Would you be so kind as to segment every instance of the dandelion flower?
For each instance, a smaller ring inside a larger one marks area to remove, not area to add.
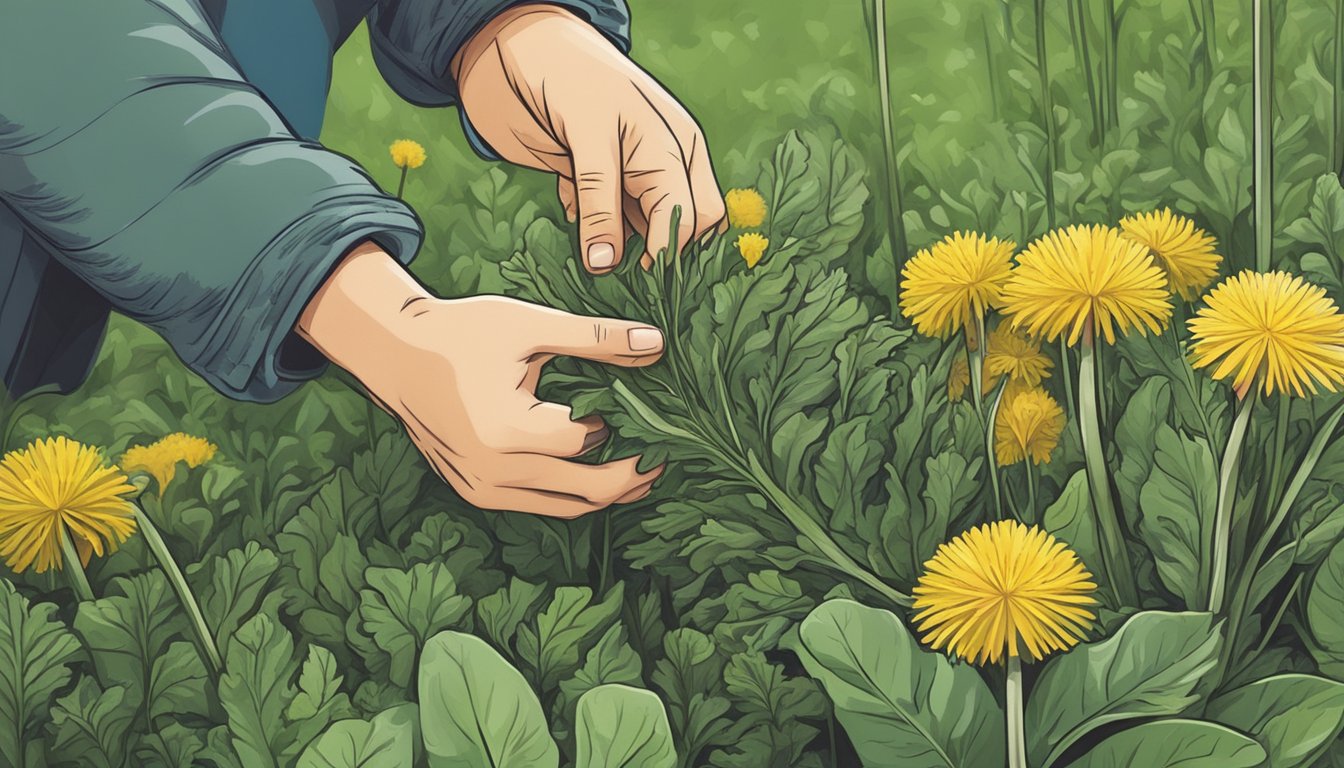
[[[407,169],[417,169],[423,165],[427,157],[424,147],[417,142],[406,139],[400,139],[392,143],[389,149],[392,160],[398,168]]]
[[[1117,328],[1122,335],[1135,328],[1141,333],[1160,332],[1173,313],[1165,276],[1145,246],[1124,238],[1117,229],[1100,226],[1073,226],[1051,232],[1030,245],[1019,257],[1017,266],[1003,291],[1002,309],[1012,317],[1013,326],[1052,342],[1064,334],[1069,345],[1075,345],[1087,329],[1114,344]]]
[[[1064,428],[1065,418],[1062,408],[1047,392],[1037,387],[1005,396],[995,421],[995,452],[999,466],[1010,466],[1029,458],[1035,464],[1048,463]]]
[[[62,566],[62,539],[65,529],[85,552],[100,555],[113,551],[135,531],[134,509],[124,495],[136,491],[119,469],[107,466],[98,450],[63,437],[37,441],[0,459],[0,554],[14,572],[22,572],[33,566],[38,573]]]
[[[972,529],[939,547],[914,590],[915,620],[926,644],[979,664],[1025,654],[1038,661],[1054,651],[1067,650],[1082,640],[1095,615],[1087,608],[1096,604],[1093,594],[1097,586],[1077,555],[1047,532],[1012,520],[1003,520]]]
[[[1166,273],[1169,289],[1186,301],[1192,301],[1214,281],[1223,258],[1215,251],[1216,240],[1189,219],[1175,214],[1169,208],[1161,211],[1133,215],[1122,220],[1120,225],[1126,238],[1146,246],[1153,253]]]
[[[964,328],[973,328],[972,324],[998,302],[1011,271],[1015,243],[974,233],[956,233],[931,247],[918,252],[902,269],[901,303],[903,316],[913,318],[918,331],[928,336],[944,338]]]
[[[1054,362],[1040,350],[1040,343],[1013,329],[1010,322],[1001,322],[989,336],[985,364],[986,373],[994,377],[1009,376],[1010,380],[1034,387],[1049,376]]]
[[[725,205],[730,224],[735,228],[751,228],[761,226],[765,220],[767,212],[766,202],[759,192],[754,189],[732,189],[725,196]]]
[[[1191,347],[1193,367],[1204,368],[1217,364],[1211,375],[1217,381],[1233,375],[1233,386],[1240,395],[1247,393],[1257,375],[1263,375],[1265,395],[1290,391],[1300,397],[1323,388],[1334,393],[1344,384],[1344,317],[1323,289],[1287,272],[1258,273],[1247,270],[1222,282],[1205,297],[1205,305],[1188,324],[1194,338]]]
[[[157,483],[160,498],[175,476],[177,463],[185,463],[190,468],[196,468],[213,458],[217,451],[217,447],[205,439],[181,433],[173,433],[148,446],[136,446],[128,449],[122,458],[122,467],[127,472],[145,472],[154,478]]]
[[[761,234],[752,232],[740,235],[736,241],[736,246],[747,264],[748,268],[754,268],[760,261],[769,245],[769,240]]]

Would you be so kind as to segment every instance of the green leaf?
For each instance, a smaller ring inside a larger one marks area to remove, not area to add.
[[[93,678],[82,678],[71,693],[57,700],[51,713],[53,738],[48,747],[48,758],[56,765],[86,766],[90,768],[121,768],[126,757],[128,731],[136,709],[123,706],[125,689],[120,686],[113,686],[104,691]]]
[[[240,627],[229,646],[225,662],[226,673],[220,677],[219,698],[228,716],[228,727],[233,748],[244,765],[250,768],[274,768],[283,750],[290,746],[284,737],[284,714],[295,694],[290,682],[298,666],[293,658],[294,646],[289,632],[272,617],[263,613],[252,618]]]
[[[1080,468],[1071,476],[1057,499],[1047,507],[1042,516],[1042,524],[1045,529],[1070,547],[1084,564],[1096,564],[1101,562],[1102,556],[1094,517],[1086,470]]]
[[[1162,424],[1157,431],[1154,467],[1140,494],[1141,521],[1140,528],[1155,558],[1159,575],[1166,586],[1190,607],[1204,606],[1208,600],[1209,588],[1206,564],[1212,555],[1204,551],[1204,540],[1212,528],[1218,500],[1218,470],[1213,454],[1206,441],[1187,437]]]
[[[592,689],[579,698],[576,722],[577,765],[587,768],[620,768],[624,766],[638,766],[650,768],[676,768],[677,757],[667,716],[662,703],[654,693],[643,689],[616,684],[605,684]]]
[[[1097,643],[1083,645],[1048,662],[1037,679],[1025,714],[1030,763],[1048,768],[1073,744],[1101,726],[1135,718],[1176,716],[1198,700],[1197,688],[1206,674],[1216,667],[1222,629],[1208,613],[1173,613],[1150,611],[1133,615],[1112,637]]]
[[[1144,724],[1123,731],[1106,739],[1070,766],[1077,768],[1130,768],[1137,765],[1146,768],[1254,768],[1263,764],[1266,752],[1251,738],[1219,725],[1197,721],[1173,719]]]
[[[259,601],[270,585],[272,577],[279,567],[279,560],[272,551],[263,548],[256,542],[248,542],[243,548],[231,550],[221,557],[213,558],[208,585],[200,594],[201,609],[212,627],[219,647],[226,653],[229,640],[245,618],[256,609]]]
[[[498,647],[508,648],[520,624],[529,619],[545,595],[545,588],[539,584],[532,584],[514,576],[507,586],[477,601],[477,609],[480,625],[490,640]]]
[[[372,638],[378,649],[390,659],[388,675],[392,683],[405,687],[409,686],[417,660],[417,655],[427,639],[435,633],[458,625],[470,609],[471,598],[458,595],[455,580],[443,563],[426,563],[413,566],[409,571],[387,568],[368,568],[364,576],[370,588],[362,591],[359,610],[361,629]]]
[[[1210,701],[1204,717],[1255,737],[1268,755],[1268,765],[1278,768],[1310,767],[1334,742],[1344,725],[1344,683],[1304,674],[1284,674],[1260,680],[1222,694]]]
[[[69,665],[77,660],[81,650],[78,641],[63,624],[53,618],[57,606],[50,603],[30,604],[7,579],[0,579],[0,764],[23,765],[30,746],[28,736],[30,729],[46,717],[48,705],[53,694],[67,684],[71,676]]]
[[[181,718],[185,714],[207,714],[207,702],[210,677],[195,645],[187,641],[174,641],[153,661],[149,685],[148,711],[152,721],[157,722]]]
[[[809,674],[819,681],[833,702],[837,716],[865,766],[902,766],[906,768],[998,768],[1005,760],[1005,736],[1001,711],[984,682],[970,665],[954,665],[944,656],[923,650],[894,614],[847,600],[834,599],[821,604],[801,624],[796,650]]]
[[[1316,643],[1309,646],[1320,663],[1334,666],[1339,663],[1334,659],[1340,648],[1344,650],[1344,538],[1331,548],[1318,568],[1306,601],[1306,619]]]
[[[304,750],[295,768],[401,768],[414,765],[419,722],[415,705],[407,704],[392,708],[380,713],[371,720],[349,719],[336,721]]]
[[[1159,377],[1149,377],[1144,380],[1128,399],[1124,413],[1117,423],[1114,440],[1121,459],[1119,470],[1115,474],[1115,481],[1127,519],[1132,522],[1140,520],[1140,493],[1151,472],[1154,461],[1154,447],[1157,443],[1159,430],[1166,424],[1171,408],[1171,383]]]
[[[798,765],[806,749],[821,731],[813,724],[827,713],[828,705],[818,685],[810,679],[785,677],[783,667],[771,663],[760,653],[735,654],[725,669],[724,678],[727,691],[735,707],[741,714],[732,743],[712,754],[712,764],[726,768],[748,768],[759,765]]]
[[[419,669],[420,723],[430,768],[553,768],[559,764],[559,753],[548,732],[541,704],[521,674],[480,638],[452,631],[436,634],[425,646]]]
[[[205,743],[197,732],[178,723],[170,722],[157,733],[144,735],[136,751],[140,768],[194,768],[200,764],[197,759],[205,747]],[[227,762],[219,768],[227,768]]]
[[[294,721],[312,718],[328,706],[341,695],[339,689],[344,677],[339,674],[336,659],[330,651],[322,646],[312,645],[300,671],[296,693],[286,710],[286,715],[289,720]]]
[[[612,625],[594,647],[589,651],[583,666],[575,673],[574,677],[560,683],[560,689],[563,700],[571,703],[576,701],[586,692],[600,685],[614,683],[636,684],[642,680],[642,661],[627,642],[625,629],[621,623]]]
[[[598,641],[606,630],[619,615],[623,593],[623,584],[618,583],[602,601],[594,603],[592,589],[585,587],[558,587],[551,602],[536,618],[535,624],[520,627],[518,631],[517,648],[521,665],[532,671],[535,684],[541,691],[549,691],[577,670],[584,653]]]

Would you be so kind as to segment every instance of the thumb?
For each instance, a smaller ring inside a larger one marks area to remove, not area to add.
[[[639,322],[617,319],[575,315],[552,310],[537,332],[541,340],[532,351],[532,355],[541,357],[570,356],[621,366],[634,367],[652,364],[661,357],[664,347],[664,336],[658,328]]]
[[[621,262],[625,229],[622,211],[622,180],[619,148],[613,140],[607,138],[607,131],[580,131],[580,135],[593,137],[592,141],[576,142],[572,150],[580,243],[586,268],[592,273],[605,273],[615,268]]]

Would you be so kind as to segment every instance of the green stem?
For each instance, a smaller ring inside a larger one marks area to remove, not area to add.
[[[1210,592],[1207,610],[1217,614],[1222,611],[1227,579],[1232,517],[1239,477],[1240,459],[1255,402],[1258,398],[1257,391],[1253,391],[1250,397],[1242,400],[1231,430],[1220,467],[1220,471],[1217,506],[1213,528]],[[1253,382],[1252,389],[1258,389]]]
[[[1082,343],[1078,382],[1079,421],[1087,472],[1103,562],[1102,569],[1120,607],[1138,605],[1137,589],[1126,546],[1111,493],[1111,484],[1102,446],[1097,405],[1097,384],[1096,347],[1089,328]]]
[[[1010,655],[1007,659],[1007,671],[1005,681],[1005,711],[1008,748],[1008,768],[1027,768],[1025,734],[1023,680],[1020,657]]]
[[[886,0],[871,0],[871,19],[870,42],[877,79],[885,171],[890,200],[886,212],[888,234],[896,275],[900,274],[908,249],[903,218],[903,202],[898,161],[896,157],[891,95],[887,37]]]
[[[1209,81],[1212,81],[1216,68],[1216,20],[1214,0],[1203,0],[1202,28]]]
[[[167,578],[186,614],[202,657],[213,674],[218,674],[222,668],[222,661],[213,635],[185,578],[157,528],[137,501],[134,505],[136,521],[151,551]]]
[[[401,173],[396,195],[397,199],[402,199],[409,168],[408,166],[401,166]]]
[[[1287,451],[1287,436],[1290,426],[1290,419],[1291,401],[1287,393],[1281,392],[1279,396],[1273,448],[1270,465],[1271,466],[1269,492],[1266,498],[1266,507],[1272,507],[1280,497],[1285,479],[1284,464]]]
[[[81,601],[95,601],[95,596],[77,551],[67,529],[62,525],[60,530],[62,557],[62,566],[71,587]]]
[[[1045,149],[1046,167],[1043,181],[1048,223],[1051,229],[1055,228],[1056,218],[1055,187],[1055,153],[1057,149],[1056,128],[1050,84],[1048,57],[1045,34],[1046,6],[1045,0],[1035,0],[1035,30],[1037,59],[1044,126],[1046,131],[1047,145]]]
[[[999,468],[994,445],[994,434],[997,415],[1001,406],[1004,392],[1006,388],[1007,378],[1005,375],[997,388],[985,422],[986,446],[986,460],[990,470],[997,519],[1004,520],[1004,512]]]
[[[1072,373],[1071,356],[1065,339],[1061,336],[1059,343],[1060,369],[1063,373],[1068,419],[1077,422],[1078,412],[1072,379]]]
[[[1341,93],[1344,89],[1344,0],[1336,0],[1335,9],[1335,27],[1333,55],[1333,75],[1331,127],[1331,169],[1337,173],[1344,173],[1344,114],[1344,100]]]
[[[977,414],[983,421],[985,417],[984,382],[984,372],[987,341],[985,331],[985,321],[983,316],[976,318],[974,329],[976,335],[974,352],[971,351],[971,344],[969,338],[967,343],[968,359],[973,400]]]
[[[1090,29],[1085,0],[1074,0],[1070,5],[1070,16],[1071,28],[1080,57],[1085,77],[1094,133],[1098,147],[1105,141],[1105,126],[1102,117],[1102,111],[1098,96],[1095,74],[1093,68],[1090,38]]]
[[[1037,508],[1037,487],[1036,470],[1034,462],[1029,457],[1024,460],[1026,472],[1028,495],[1027,515],[1030,519],[1023,521],[1029,524],[1036,524],[1039,519],[1039,512]]]
[[[1118,127],[1118,93],[1119,87],[1118,46],[1120,22],[1116,12],[1116,0],[1104,0],[1104,5],[1106,12],[1106,28],[1104,32],[1107,37],[1107,67],[1106,76],[1108,85],[1107,92],[1107,117],[1111,128]]]
[[[1254,0],[1253,23],[1254,51],[1254,178],[1255,264],[1258,271],[1269,271],[1272,262],[1273,174],[1273,28],[1270,0]]]

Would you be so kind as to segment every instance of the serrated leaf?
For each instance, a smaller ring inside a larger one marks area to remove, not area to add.
[[[623,595],[623,584],[618,583],[600,602],[593,602],[593,591],[586,587],[558,587],[549,605],[536,618],[534,624],[519,628],[517,640],[517,649],[521,665],[532,672],[533,679],[541,691],[553,690],[561,680],[573,674],[578,667],[583,654],[594,645],[619,614]]]
[[[304,750],[295,768],[402,768],[415,764],[419,721],[415,705],[406,704],[383,711],[371,720],[348,719],[336,721]]]
[[[269,586],[280,564],[274,553],[255,542],[248,542],[243,548],[230,550],[224,556],[213,559],[208,586],[200,592],[201,609],[213,628],[218,646],[226,651],[229,639],[249,613],[255,610],[260,599]]]
[[[291,746],[284,738],[284,715],[295,694],[290,682],[298,666],[293,658],[294,646],[289,632],[268,614],[258,614],[241,626],[230,644],[225,661],[226,672],[221,676],[218,689],[220,701],[227,713],[230,742],[242,763],[250,768],[275,768],[283,752]]]
[[[1344,683],[1304,674],[1284,674],[1260,680],[1219,695],[1209,703],[1205,717],[1253,737],[1266,751],[1269,765],[1275,768],[1294,768],[1312,765],[1335,741],[1344,725]]]
[[[125,689],[120,686],[113,686],[104,691],[92,678],[82,678],[71,693],[58,699],[51,712],[53,738],[48,747],[48,757],[54,765],[72,765],[93,768],[121,768],[126,758],[128,730],[137,711],[123,705]]]
[[[410,684],[420,649],[428,638],[440,631],[458,625],[471,607],[471,599],[457,594],[455,579],[443,563],[422,563],[406,571],[390,568],[368,568],[364,577],[370,588],[362,591],[359,608],[361,628],[389,658],[389,680],[404,687]]]
[[[0,579],[0,761],[10,765],[22,765],[30,745],[29,730],[45,719],[52,695],[69,682],[71,675],[69,665],[77,660],[81,650],[78,640],[63,624],[53,618],[57,606],[50,603],[30,604],[7,579]]]

